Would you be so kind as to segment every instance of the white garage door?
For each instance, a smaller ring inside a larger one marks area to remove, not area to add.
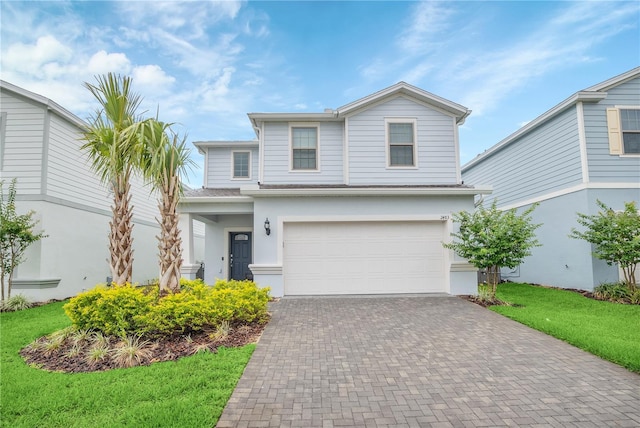
[[[444,236],[444,226],[442,222],[329,222],[325,223],[284,223],[284,291],[286,295],[369,294],[446,292],[444,250],[441,243]]]

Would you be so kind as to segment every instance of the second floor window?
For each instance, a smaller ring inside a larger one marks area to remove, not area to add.
[[[250,152],[233,152],[233,179],[246,179],[250,178]]]
[[[416,167],[415,158],[414,123],[408,122],[395,123],[390,122],[387,129],[389,162],[389,167]]]
[[[292,127],[291,130],[292,164],[292,170],[317,170],[318,144],[317,134],[318,135],[316,127]]]
[[[640,109],[621,109],[620,112],[622,129],[623,147],[623,152],[626,154],[640,154]]]

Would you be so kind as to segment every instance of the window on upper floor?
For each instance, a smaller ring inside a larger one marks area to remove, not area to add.
[[[415,120],[411,119],[388,119],[386,132],[387,136],[388,167],[416,167],[416,151]]]
[[[297,171],[311,170],[314,171],[318,170],[318,126],[291,126],[291,169]]]
[[[620,111],[623,149],[623,153],[628,154],[640,154],[640,109],[621,109]]]
[[[607,108],[606,112],[607,116],[607,122],[609,146],[609,153],[613,155],[627,155],[636,156],[640,155],[640,107],[632,106],[621,106],[619,107]]]
[[[246,151],[233,151],[232,154],[232,179],[250,179],[250,152]]]

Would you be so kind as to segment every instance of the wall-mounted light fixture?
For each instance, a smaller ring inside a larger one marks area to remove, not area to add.
[[[269,219],[267,217],[264,223],[264,226],[266,234],[266,235],[270,235],[271,231]]]

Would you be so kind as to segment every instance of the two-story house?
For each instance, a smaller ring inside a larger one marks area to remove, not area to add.
[[[180,205],[184,247],[185,275],[193,276],[192,219],[205,222],[205,280],[210,283],[216,278],[253,279],[263,286],[271,286],[273,296],[294,295],[409,293],[472,294],[476,292],[476,269],[443,247],[453,229],[451,213],[463,210],[473,210],[475,195],[490,193],[490,187],[477,188],[462,182],[459,164],[458,128],[470,113],[467,108],[405,83],[401,82],[341,107],[318,113],[253,113],[247,114],[258,138],[252,141],[202,141],[194,144],[205,157],[204,187],[186,194]]]
[[[538,238],[543,246],[535,249],[519,268],[513,271],[503,271],[503,275],[514,280],[589,290],[603,282],[614,282],[620,278],[618,266],[610,266],[593,256],[591,245],[585,241],[568,238],[572,228],[581,228],[576,221],[577,212],[592,215],[598,212],[597,199],[616,210],[624,209],[624,202],[635,201],[640,208],[640,66],[620,75],[575,93],[471,161],[462,168],[463,180],[477,183],[490,183],[495,191],[483,201],[488,204],[496,197],[500,208],[527,208],[536,202],[540,204],[533,214],[534,222],[543,224],[537,231]]]
[[[6,191],[12,179],[17,178],[16,210],[21,213],[33,210],[38,221],[37,227],[49,236],[27,248],[25,261],[14,271],[13,295],[22,294],[34,301],[66,298],[105,282],[110,274],[108,263],[108,236],[112,197],[91,169],[86,154],[80,150],[82,132],[85,122],[52,100],[7,82],[0,80],[0,179],[4,180]],[[142,283],[159,276],[156,244],[159,227],[155,219],[158,215],[156,199],[138,176],[134,177],[131,190],[133,210],[134,263],[133,270],[134,281]],[[200,225],[196,224],[196,251],[200,246],[198,231]]]

